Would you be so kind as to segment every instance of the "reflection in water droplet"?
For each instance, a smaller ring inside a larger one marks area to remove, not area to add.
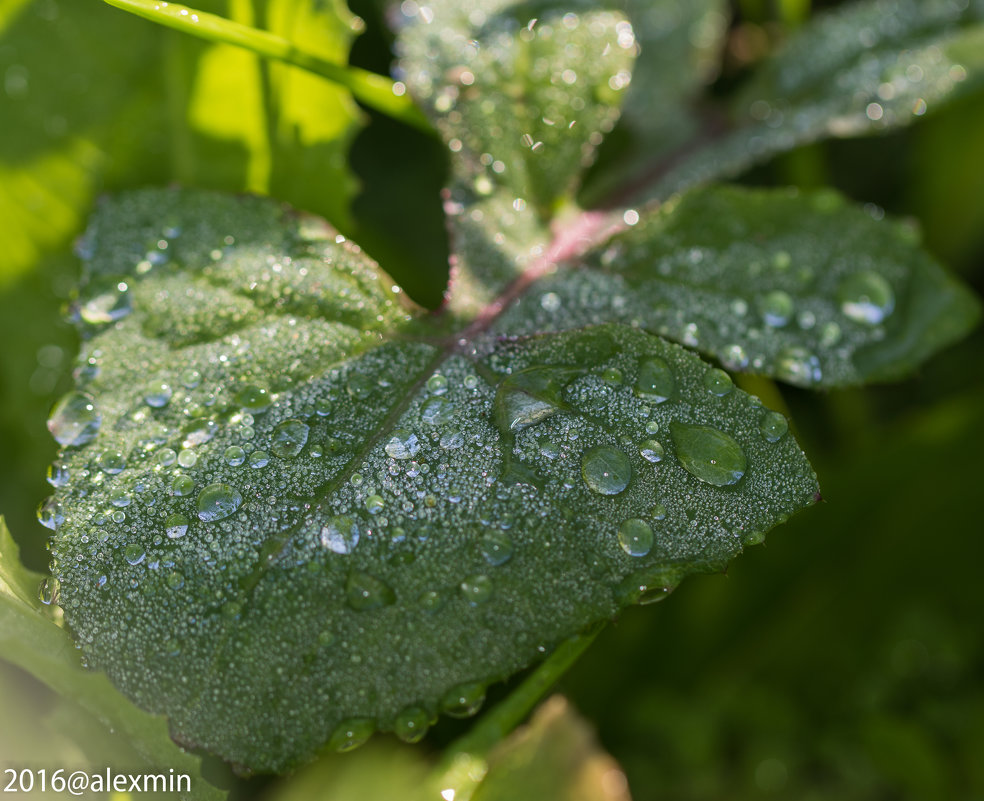
[[[38,597],[42,604],[49,605],[58,603],[60,587],[58,579],[52,576],[47,576],[40,583],[38,591]]]
[[[186,496],[191,494],[194,490],[195,485],[193,480],[189,477],[182,474],[179,474],[172,479],[171,486],[171,491],[174,496]]]
[[[639,447],[640,453],[647,461],[654,463],[658,462],[662,460],[665,452],[663,446],[657,440],[651,439],[647,439],[642,442]]]
[[[145,547],[141,544],[137,543],[131,543],[126,546],[123,551],[124,559],[131,565],[138,565],[145,559],[146,553]]]
[[[66,465],[60,461],[54,461],[48,468],[46,477],[49,484],[54,487],[61,487],[67,484],[70,476],[69,471]]]
[[[762,417],[760,423],[760,432],[765,439],[770,442],[775,442],[781,439],[785,436],[788,430],[788,423],[786,417],[779,413],[774,411],[766,411]]]
[[[349,573],[346,585],[346,598],[350,607],[357,611],[370,611],[394,604],[396,600],[395,592],[386,582],[364,571],[354,570]]]
[[[582,477],[588,487],[595,492],[604,495],[613,495],[623,492],[628,485],[632,477],[632,467],[628,456],[623,452],[610,446],[597,446],[586,451],[582,458]]]
[[[366,497],[365,504],[366,508],[369,514],[376,515],[383,511],[385,507],[385,501],[379,494],[374,494]]]
[[[618,541],[624,551],[629,555],[635,557],[646,556],[651,550],[654,543],[654,537],[652,529],[648,523],[638,518],[631,518],[622,523],[618,532]]]
[[[200,371],[193,369],[184,370],[179,378],[183,386],[189,389],[193,389],[199,386],[202,377]]]
[[[562,399],[564,388],[577,372],[570,368],[536,367],[526,369],[505,378],[498,387],[494,403],[494,413],[497,426],[504,433],[522,430],[545,420],[565,408]]]
[[[243,448],[239,446],[231,446],[223,453],[223,459],[229,466],[236,467],[240,466],[245,462],[246,454]]]
[[[398,713],[393,724],[393,733],[402,741],[411,744],[418,742],[425,736],[430,724],[430,715],[421,707],[410,706],[405,708]]]
[[[636,394],[640,397],[653,402],[661,403],[672,397],[675,387],[675,379],[669,366],[663,359],[654,358],[642,361],[639,366],[639,371],[635,387]]]
[[[56,441],[63,446],[76,447],[86,444],[96,437],[103,418],[96,407],[94,399],[85,393],[70,392],[58,400],[54,406],[47,422],[47,427]]]
[[[666,507],[661,503],[656,503],[653,507],[651,511],[651,515],[654,520],[659,521],[664,520],[666,516],[667,512]]]
[[[702,481],[717,486],[725,486],[737,483],[743,476],[747,467],[745,455],[738,443],[729,435],[713,427],[702,425],[691,425],[674,421],[669,424],[676,448],[676,453],[683,467],[694,476]]]
[[[307,443],[310,431],[309,426],[300,420],[294,419],[288,419],[278,424],[274,430],[269,448],[272,454],[281,458],[292,458],[298,455]]]
[[[62,505],[52,497],[49,497],[39,505],[36,514],[38,521],[47,528],[54,531],[64,522],[65,517]]]
[[[703,386],[712,394],[721,397],[730,393],[733,388],[733,384],[732,380],[728,374],[722,370],[715,368],[711,368],[703,375]]]
[[[164,521],[165,533],[169,538],[176,539],[184,536],[187,532],[190,521],[184,514],[179,513],[175,513],[168,516]]]
[[[420,450],[420,443],[416,435],[404,429],[395,430],[384,447],[385,452],[392,458],[400,460],[410,459]]]
[[[205,487],[198,496],[197,505],[199,519],[205,522],[213,522],[227,518],[238,510],[242,502],[242,496],[234,487],[223,483],[214,483]]]
[[[794,307],[792,298],[785,291],[775,290],[759,298],[758,309],[765,323],[772,327],[781,327],[787,325],[793,315]]]
[[[893,312],[895,304],[895,297],[891,285],[880,275],[871,271],[864,271],[846,277],[838,287],[837,298],[843,312],[849,318],[859,323],[872,326],[880,323]]]
[[[443,712],[451,717],[464,718],[475,714],[480,708],[485,699],[485,686],[475,681],[454,686],[443,696],[440,705]]]
[[[177,454],[172,448],[164,448],[157,453],[154,459],[155,463],[160,467],[167,467],[173,465],[177,459]]]
[[[255,451],[249,455],[249,466],[252,468],[257,469],[265,467],[269,463],[270,455],[264,451]]]
[[[358,522],[349,516],[337,515],[329,519],[327,523],[320,530],[320,542],[323,547],[333,552],[341,554],[350,554],[360,540],[360,533]]]
[[[732,344],[725,347],[721,355],[722,362],[728,367],[734,370],[739,370],[745,368],[749,362],[749,358],[746,352],[742,346],[737,344]]]
[[[341,753],[353,750],[361,746],[371,737],[375,730],[375,720],[368,718],[353,718],[342,721],[333,732],[327,744],[327,750]]]

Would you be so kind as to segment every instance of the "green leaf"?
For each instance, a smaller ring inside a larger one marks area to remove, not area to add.
[[[83,669],[71,637],[44,612],[38,599],[37,588],[40,577],[21,566],[17,547],[0,517],[0,650],[4,661],[27,670],[57,694],[57,706],[42,716],[42,726],[49,726],[48,718],[72,729],[74,734],[89,739],[85,747],[98,754],[102,762],[90,762],[89,766],[102,770],[110,766],[166,774],[170,770],[191,776],[191,793],[181,793],[180,797],[198,799],[221,799],[225,795],[202,779],[199,759],[178,748],[169,737],[165,720],[140,710],[113,688],[106,676]],[[35,760],[42,754],[32,753],[28,758]]]
[[[168,713],[175,736],[254,770],[282,769],[330,742],[348,749],[379,728],[415,737],[437,712],[468,715],[480,706],[486,684],[509,676],[592,622],[608,619],[624,604],[661,599],[687,573],[720,569],[742,546],[814,499],[816,478],[792,437],[761,430],[771,414],[751,395],[707,381],[719,373],[685,350],[626,326],[605,326],[521,339],[504,339],[473,325],[467,337],[436,338],[443,328],[408,307],[373,263],[329,229],[260,199],[160,190],[132,194],[103,204],[82,247],[89,257],[77,308],[85,337],[78,388],[56,407],[49,426],[61,444],[70,479],[53,497],[63,513],[53,549],[65,613],[89,659],[143,707]],[[746,459],[742,477],[726,487],[696,463],[692,443],[677,441],[674,424],[710,427],[728,439],[705,442],[699,458]],[[163,237],[162,219],[170,229],[166,264],[144,260],[145,243]],[[657,365],[665,370],[658,388],[651,377]]]
[[[834,386],[894,378],[908,373],[937,350],[965,335],[976,323],[980,314],[977,300],[919,247],[917,231],[908,223],[877,219],[830,191],[799,195],[795,190],[759,190],[713,187],[690,193],[647,216],[585,257],[584,263],[543,279],[494,324],[497,330],[513,333],[563,329],[610,321],[638,325],[714,356],[728,368],[769,375],[797,385]]]
[[[876,134],[912,124],[926,114],[981,86],[984,76],[984,6],[979,1],[961,4],[938,0],[871,0],[847,5],[806,25],[760,68],[733,103],[734,129],[709,145],[684,158],[644,192],[645,198],[663,198],[694,184],[736,175],[754,164],[804,144],[831,137],[842,138]]]

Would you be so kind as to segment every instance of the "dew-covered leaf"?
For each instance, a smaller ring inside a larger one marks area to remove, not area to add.
[[[971,294],[919,247],[918,231],[906,222],[878,219],[831,191],[798,194],[793,190],[758,190],[714,186],[689,193],[647,216],[575,265],[543,279],[495,323],[498,330],[509,333],[555,330],[612,321],[639,326],[710,354],[730,369],[766,374],[802,386],[836,386],[897,377],[908,372],[934,352],[965,334],[977,321],[980,307]]]
[[[168,714],[176,736],[253,770],[283,769],[327,743],[338,751],[356,746],[378,728],[417,740],[438,712],[467,716],[480,706],[487,683],[508,677],[587,625],[613,616],[622,605],[661,599],[688,572],[721,569],[741,548],[815,498],[816,477],[777,417],[692,353],[630,326],[607,325],[515,340],[472,328],[467,338],[432,336],[441,325],[415,314],[371,261],[325,227],[260,199],[159,190],[131,194],[102,206],[83,245],[89,259],[77,307],[84,338],[76,389],[55,407],[49,427],[62,446],[66,478],[41,515],[56,530],[53,549],[64,611],[89,659],[142,706]],[[167,260],[146,258],[146,244],[165,237]]]
[[[870,135],[909,125],[959,96],[980,87],[984,79],[984,5],[978,0],[868,0],[844,6],[811,22],[761,67],[734,101],[734,130],[683,160],[646,191],[648,197],[664,197],[693,184],[735,175],[774,155],[820,139]]]
[[[20,751],[31,762],[51,755],[51,747],[61,745],[65,736],[84,743],[81,753],[66,751],[65,757],[80,761],[77,766],[102,772],[108,766],[168,775],[168,770],[191,776],[191,791],[173,794],[181,798],[213,801],[225,795],[202,778],[199,758],[184,752],[170,740],[165,720],[141,710],[114,688],[105,676],[83,669],[70,635],[55,623],[40,602],[38,588],[43,578],[26,569],[20,562],[18,549],[0,517],[0,654],[5,662],[30,672],[58,696],[40,717],[28,698],[26,704],[5,704],[5,729],[13,731],[18,722],[13,712],[34,713],[27,727],[54,732],[44,753]],[[44,579],[42,594],[50,605],[56,598],[57,588],[50,578]],[[0,690],[19,684],[15,674],[0,674]],[[3,758],[10,758],[26,745],[22,730],[20,741],[12,745],[19,750],[4,751]],[[98,763],[90,760],[95,753],[102,759]]]

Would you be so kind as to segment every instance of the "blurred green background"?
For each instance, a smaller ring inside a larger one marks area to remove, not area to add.
[[[690,579],[664,605],[627,610],[562,682],[560,689],[596,728],[601,743],[623,767],[634,799],[830,799],[978,801],[984,798],[984,584],[978,574],[984,559],[980,506],[984,433],[984,336],[979,330],[903,383],[823,394],[781,389],[802,444],[817,466],[825,501],[771,534],[765,546],[749,550],[725,575]],[[266,136],[238,124],[233,103],[210,103],[216,96],[258,102],[211,48],[89,0],[1,0],[0,5],[0,200],[0,508],[31,567],[45,569],[44,530],[34,512],[47,493],[44,474],[56,451],[44,423],[53,400],[70,386],[76,339],[65,318],[77,269],[70,247],[99,192],[172,181],[234,189],[263,189],[323,215],[363,244],[424,306],[438,306],[448,266],[438,193],[447,169],[437,142],[357,107],[332,87],[318,88],[320,113],[289,102],[298,78],[258,68],[252,57],[237,55],[236,76],[253,71],[283,98],[277,111],[258,112]],[[744,180],[758,184],[833,185],[854,199],[921,222],[927,248],[980,292],[984,289],[984,102],[979,95],[966,98],[909,130],[873,139],[810,146],[756,170]],[[58,720],[56,700],[17,670],[0,669],[0,757],[37,750],[53,760],[112,751],[112,743],[82,743]],[[366,0],[350,4],[366,23],[337,23],[321,46],[337,48],[341,60],[356,33],[351,61],[379,72],[389,70],[390,42],[379,6]],[[795,21],[804,3],[740,3],[743,33],[759,28],[766,40],[777,15]],[[267,13],[272,26],[305,24],[276,16],[282,3],[198,2],[232,16]],[[214,764],[213,775],[244,799],[273,791],[268,780],[233,780]],[[460,722],[440,723],[423,749],[436,749],[461,730]],[[730,64],[718,87],[740,79],[743,64]],[[337,21],[341,7],[325,1],[316,7]]]

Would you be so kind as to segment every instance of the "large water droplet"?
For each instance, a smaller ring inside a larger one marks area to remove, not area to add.
[[[189,495],[194,491],[195,483],[190,477],[180,474],[172,478],[171,487],[171,491],[173,495],[181,497]]]
[[[647,439],[639,444],[640,455],[648,461],[654,463],[661,461],[663,459],[665,451],[661,443],[654,439]]]
[[[788,430],[788,423],[784,415],[774,411],[766,411],[763,415],[760,422],[760,432],[765,439],[770,442],[775,442],[781,439],[785,436]]]
[[[77,447],[85,444],[94,439],[98,432],[102,419],[93,398],[87,394],[78,392],[70,392],[56,402],[47,421],[47,427],[56,441],[63,446]]]
[[[112,475],[118,474],[124,470],[126,465],[124,454],[118,450],[110,449],[101,453],[98,459],[98,465],[101,470],[106,473]]]
[[[498,387],[494,404],[494,412],[497,425],[503,432],[518,431],[541,422],[565,408],[562,396],[565,387],[576,373],[572,368],[533,367],[506,377]]]
[[[711,394],[722,397],[728,394],[732,391],[734,385],[732,380],[728,374],[722,370],[715,368],[710,368],[704,375],[702,381],[704,386]]]
[[[391,605],[396,601],[395,592],[386,582],[364,571],[354,570],[349,573],[346,585],[346,596],[349,606],[356,611],[368,611]]]
[[[651,526],[643,520],[638,518],[634,518],[623,521],[618,531],[618,541],[624,551],[629,555],[635,557],[644,557],[651,551],[654,541],[654,536]]]
[[[258,414],[267,410],[270,406],[271,400],[266,389],[253,385],[246,385],[235,395],[235,401],[241,408],[254,414]]]
[[[477,682],[461,683],[453,687],[443,696],[440,704],[443,712],[452,717],[462,718],[472,716],[480,709],[485,697],[485,686]]]
[[[364,744],[372,735],[375,731],[375,720],[368,718],[353,718],[342,721],[333,732],[327,744],[328,750],[338,752],[348,752]]]
[[[436,373],[427,380],[426,385],[428,391],[435,395],[442,395],[446,393],[448,388],[448,379],[444,376],[438,373]]]
[[[236,467],[240,466],[246,461],[246,455],[245,451],[242,447],[233,445],[227,448],[222,457],[229,466]]]
[[[743,476],[747,467],[745,455],[738,443],[729,435],[713,427],[702,425],[692,425],[674,421],[669,425],[676,447],[676,454],[684,468],[698,479],[716,486],[725,486],[737,483]]]
[[[656,403],[661,403],[671,398],[675,389],[675,379],[671,370],[666,361],[660,358],[654,358],[641,361],[634,392],[640,397]]]
[[[280,458],[292,458],[297,456],[307,443],[310,431],[309,426],[301,420],[289,419],[278,424],[274,430],[269,448],[271,453]]]
[[[62,505],[54,497],[50,497],[39,505],[36,514],[38,521],[47,528],[54,531],[64,522],[65,517]]]
[[[792,298],[785,291],[777,290],[768,293],[758,299],[758,309],[765,323],[772,327],[781,327],[787,325],[793,315],[794,307]]]
[[[168,587],[173,590],[178,590],[184,587],[185,581],[184,576],[180,571],[172,570],[167,575],[165,581]]]
[[[123,553],[124,559],[131,565],[136,566],[145,560],[146,552],[145,546],[139,543],[131,543],[124,547]]]
[[[419,450],[421,446],[418,437],[414,434],[404,429],[395,430],[384,447],[385,452],[392,458],[400,460],[404,460],[412,458]]]
[[[358,543],[360,538],[360,530],[357,521],[346,515],[336,515],[329,519],[327,523],[321,528],[320,537],[321,546],[336,553],[343,554],[351,553]]]
[[[402,709],[397,715],[393,724],[393,733],[402,741],[410,744],[418,742],[425,736],[430,724],[430,716],[427,711],[420,707],[413,706]]]
[[[847,276],[838,287],[837,298],[843,312],[850,320],[867,325],[877,325],[893,312],[895,304],[895,297],[891,285],[880,275],[869,270]]]
[[[54,461],[48,468],[46,477],[49,484],[54,487],[61,487],[67,484],[70,476],[68,467],[60,461]]]
[[[228,484],[220,483],[214,483],[205,487],[198,496],[197,505],[199,519],[205,522],[215,522],[229,517],[238,510],[242,502],[242,497],[238,490]]]
[[[588,487],[595,492],[604,495],[615,495],[625,490],[632,477],[632,467],[629,457],[623,452],[611,446],[597,446],[586,451],[582,458],[582,477]]]

